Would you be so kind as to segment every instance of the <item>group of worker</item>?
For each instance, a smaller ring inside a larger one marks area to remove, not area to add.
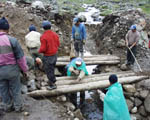
[[[15,110],[17,112],[21,112],[23,109],[23,104],[21,94],[20,72],[22,72],[24,76],[27,76],[27,72],[28,68],[25,57],[24,53],[18,41],[13,37],[9,36],[8,31],[9,33],[9,24],[6,18],[0,18],[0,95],[2,99],[2,105],[0,105],[0,109],[7,111]],[[51,21],[42,21],[42,28],[44,29],[44,33],[41,35],[36,29],[35,25],[29,25],[29,33],[25,37],[26,44],[31,55],[34,59],[37,65],[42,65],[47,76],[49,80],[49,85],[47,88],[48,90],[57,89],[55,76],[54,71],[57,59],[57,54],[59,46],[60,46],[59,37],[56,33],[51,30]],[[116,75],[109,76],[110,86],[104,98],[104,120],[116,120],[116,118],[121,118],[118,120],[128,120],[130,119],[128,110],[123,93],[122,89],[121,84],[118,83],[118,79]],[[67,70],[67,76],[77,76],[77,81],[81,81],[88,72],[86,68],[86,65],[82,58],[84,57],[83,48],[86,38],[86,32],[85,25],[81,22],[80,18],[74,18],[73,21],[72,31],[72,35],[74,46],[76,52],[74,57],[70,58],[70,63],[66,66]],[[132,24],[131,29],[126,36],[126,43],[128,48],[127,55],[127,65],[130,65],[134,63],[134,61],[131,50],[135,56],[136,50],[136,46],[138,42],[139,38],[139,34],[136,30],[136,26]],[[77,94],[72,93],[71,97],[76,107],[77,105]],[[85,97],[85,93],[81,91],[81,99]],[[123,118],[124,115],[127,118]]]

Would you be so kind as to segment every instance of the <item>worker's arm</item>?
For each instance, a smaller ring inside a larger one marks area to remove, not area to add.
[[[83,79],[85,75],[85,72],[84,71],[80,71],[80,73],[77,79],[79,81]]]
[[[72,65],[69,69],[70,72],[76,74],[74,75],[79,75],[79,71],[74,69],[74,67]]]
[[[74,41],[75,39],[75,29],[73,25],[72,30],[72,37]]]
[[[41,43],[41,44],[40,48],[38,52],[41,53],[45,53],[46,49],[46,40],[45,39],[41,37],[40,39]]]

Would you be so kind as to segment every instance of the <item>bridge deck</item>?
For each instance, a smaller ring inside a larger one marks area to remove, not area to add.
[[[91,75],[87,76],[82,80],[79,82],[77,82],[75,77],[58,77],[57,80],[56,85],[57,83],[57,89],[51,90],[38,90],[28,93],[28,95],[33,97],[50,96],[56,96],[68,93],[76,92],[81,91],[92,90],[96,89],[105,88],[109,86],[109,82],[108,79],[110,74],[117,74],[119,81],[119,82],[123,84],[136,82],[144,79],[148,79],[148,76],[139,76],[134,73],[134,72],[129,71],[127,72],[123,72],[111,73],[107,73]]]
[[[116,56],[112,55],[94,55],[90,56],[86,56],[85,55],[84,60],[86,64],[87,65],[95,65],[99,64],[104,65],[112,65],[120,63],[120,58]],[[69,64],[70,59],[69,56],[61,56],[63,57],[58,57],[57,61],[56,66],[64,66],[68,64]]]

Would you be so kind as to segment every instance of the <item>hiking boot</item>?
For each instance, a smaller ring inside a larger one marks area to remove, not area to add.
[[[54,84],[49,86],[48,85],[47,90],[52,90],[57,88],[56,84]]]
[[[19,113],[24,111],[25,110],[24,107],[19,107],[21,108],[15,108],[15,112]]]

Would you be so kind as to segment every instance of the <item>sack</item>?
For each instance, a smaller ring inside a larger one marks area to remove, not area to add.
[[[73,43],[71,43],[71,46],[70,57],[71,58],[75,57],[75,51]]]

